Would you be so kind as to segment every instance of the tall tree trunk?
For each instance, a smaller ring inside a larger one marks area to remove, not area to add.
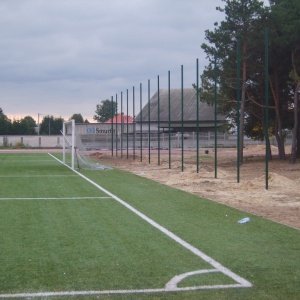
[[[285,159],[284,135],[283,133],[281,115],[280,94],[280,87],[279,80],[278,71],[276,68],[274,71],[274,78],[273,76],[274,84],[270,78],[270,83],[272,95],[275,103],[275,111],[276,115],[275,126],[275,131],[274,133],[277,143],[279,158],[280,159]]]
[[[295,87],[294,94],[294,122],[292,138],[292,139],[291,160],[289,161],[293,164],[295,164],[297,159],[297,138],[299,129],[298,122],[299,124],[298,117],[298,94],[300,86],[300,82],[297,82]]]
[[[265,137],[266,153],[268,152],[268,156],[269,160],[272,160],[273,158],[271,145],[270,138],[269,136],[267,137]],[[266,131],[266,125],[264,115],[262,118],[262,126],[264,130],[265,133]]]
[[[268,148],[268,150],[267,148],[269,160],[272,160],[273,159],[271,145],[269,137],[268,136],[269,141],[268,139],[268,143],[266,143]]]
[[[279,119],[276,117],[275,124],[275,132],[274,134],[276,139],[278,151],[278,156],[281,160],[285,159],[285,152],[284,137],[282,133],[282,131],[281,120],[277,120]]]
[[[276,132],[277,136],[276,137],[277,141],[277,145],[278,149],[279,159],[284,160],[286,156],[285,155],[285,147],[284,143],[285,139],[283,132],[282,126],[281,115],[279,109],[276,108],[276,120],[278,131]]]

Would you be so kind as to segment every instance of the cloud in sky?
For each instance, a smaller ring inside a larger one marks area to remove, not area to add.
[[[224,6],[221,0],[200,1],[195,0],[33,0],[0,0],[0,106],[6,115],[18,117],[28,115],[37,118],[38,113],[64,117],[68,119],[73,113],[80,113],[91,121],[97,104],[118,94],[118,98],[129,89],[131,93],[134,85],[138,95],[139,84],[143,83],[143,90],[146,95],[147,81],[151,79],[151,95],[155,92],[157,85],[157,75],[161,75],[161,87],[167,87],[167,71],[171,70],[172,87],[180,87],[180,65],[184,66],[184,83],[188,88],[195,80],[195,62],[198,57],[201,71],[207,63],[200,45],[204,42],[205,30],[213,28],[214,22],[223,19],[224,15],[216,10],[216,6]]]

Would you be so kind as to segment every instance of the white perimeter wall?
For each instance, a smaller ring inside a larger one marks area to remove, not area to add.
[[[40,136],[34,135],[26,135],[22,136],[12,135],[8,135],[6,136],[0,135],[0,147],[4,145],[13,146],[19,143],[23,143],[26,147],[39,148],[62,148],[63,138],[62,140],[62,135],[44,135]],[[236,146],[236,136],[225,134],[218,136],[218,143],[224,146]],[[213,143],[214,136],[211,132],[211,138],[208,132],[208,137],[204,138],[205,137],[199,137],[202,142],[202,147],[209,146],[203,141],[210,140],[209,145],[210,147]],[[250,140],[252,139],[245,138],[244,142],[245,146],[250,145],[255,145],[262,144],[265,142]],[[189,136],[185,142],[186,144],[189,140],[194,141],[195,137],[195,133],[189,133]],[[290,146],[291,142],[291,138],[287,137],[285,144]],[[276,140],[271,140],[271,145],[276,145]],[[107,136],[111,137],[111,133],[108,133]],[[87,131],[82,128],[82,130],[84,133]],[[169,135],[167,134],[164,136],[166,137]],[[176,135],[178,139],[180,137]],[[162,141],[164,138],[162,135]]]
[[[62,148],[62,135],[36,136],[38,135],[27,135],[21,136],[13,135],[1,136],[0,134],[0,146],[2,146],[5,144],[9,146],[14,146],[19,143],[23,144],[27,147],[31,147],[36,148],[34,147],[51,148]]]

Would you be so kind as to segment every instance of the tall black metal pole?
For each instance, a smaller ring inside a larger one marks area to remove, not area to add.
[[[266,188],[268,191],[268,172],[269,152],[270,147],[269,140],[269,91],[269,87],[268,82],[269,78],[269,74],[268,70],[269,66],[269,54],[268,56],[269,48],[268,50],[269,37],[268,28],[265,28],[265,132],[266,148],[266,152],[265,157],[266,155],[265,178],[265,182]]]
[[[158,144],[158,165],[160,165],[160,83],[159,76],[157,76],[158,95],[158,117],[157,115],[158,121],[158,130],[157,134]]]
[[[150,165],[151,159],[151,138],[150,133],[151,135],[150,126],[150,79],[148,79],[148,162]]]
[[[143,145],[142,130],[142,126],[143,128],[142,123],[142,83],[140,83],[140,161],[142,162],[143,149]]]
[[[121,159],[123,156],[123,129],[124,123],[123,104],[123,92],[121,92],[121,134],[120,132],[121,136],[120,135],[121,143]]]
[[[136,126],[135,109],[135,88],[133,85],[133,160],[135,160],[135,155],[136,139],[135,141],[136,135]]]
[[[184,92],[183,75],[183,65],[181,65],[181,149],[181,170],[183,173],[184,169]]]
[[[114,153],[114,144],[113,146],[114,140],[114,126],[113,121],[114,113],[114,109],[113,96],[111,96],[111,154],[113,157]]]
[[[116,106],[115,110],[116,122],[116,134],[115,132],[116,140],[116,156],[118,156],[118,98],[116,93]]]
[[[214,55],[214,105],[215,113],[214,111],[215,117],[215,122],[214,126],[215,132],[215,137],[214,141],[215,147],[215,178],[217,178],[217,141],[218,143],[217,134],[217,55],[215,50]]]
[[[129,148],[128,150],[129,144],[128,146],[129,142],[129,131],[128,133],[129,129],[128,119],[129,109],[129,102],[128,104],[129,100],[128,90],[127,88],[126,94],[127,100],[126,98],[127,106],[127,118],[126,118],[127,120],[126,121],[127,129],[126,140],[127,138],[126,143],[127,144],[126,151],[126,157],[128,160],[128,152]]]
[[[169,142],[168,146],[169,152],[169,169],[171,169],[171,97],[170,80],[170,71],[168,71],[168,132]]]
[[[241,182],[240,181],[240,155],[241,155],[240,148],[240,103],[241,97],[240,82],[240,78],[241,58],[241,45],[239,37],[237,40],[237,108],[236,106],[237,112],[237,183]]]
[[[199,172],[199,59],[197,59],[196,62],[196,95],[197,99],[196,104],[196,118],[197,122],[196,127],[196,137],[197,141],[196,142],[197,160],[197,167],[196,169],[198,174]]]

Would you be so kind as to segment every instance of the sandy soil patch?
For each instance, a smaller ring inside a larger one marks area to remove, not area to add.
[[[240,182],[237,183],[236,149],[218,149],[217,179],[215,175],[214,154],[211,148],[206,155],[205,149],[201,149],[200,154],[199,172],[197,174],[196,163],[196,154],[191,151],[184,153],[184,169],[182,173],[181,153],[172,154],[171,169],[169,169],[169,158],[168,153],[160,153],[160,164],[158,164],[157,152],[150,155],[150,164],[148,154],[143,154],[142,158],[137,154],[134,160],[131,154],[127,160],[126,154],[115,156],[102,152],[93,153],[93,157],[103,163],[156,181],[191,193],[218,202],[294,227],[300,229],[300,164],[291,165],[287,160],[281,161],[276,158],[277,148],[272,147],[273,159],[269,163],[269,170],[268,191],[266,187],[265,172],[264,146],[252,146],[244,148],[244,162],[240,169]]]

